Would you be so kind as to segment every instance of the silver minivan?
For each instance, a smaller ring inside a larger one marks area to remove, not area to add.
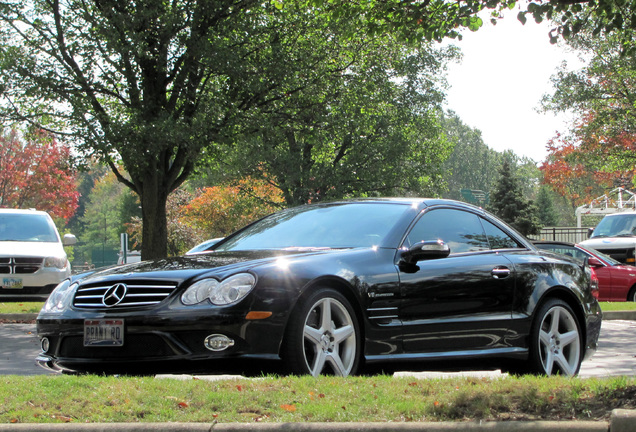
[[[71,267],[63,246],[69,246],[76,243],[76,236],[67,233],[62,240],[53,221],[47,212],[32,210],[0,209],[0,300],[12,298],[32,298],[45,299],[56,285],[71,275]]]

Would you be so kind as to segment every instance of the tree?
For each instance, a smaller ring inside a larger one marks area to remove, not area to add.
[[[491,196],[490,207],[492,212],[510,224],[524,235],[537,234],[540,228],[536,209],[531,201],[526,199],[523,195],[520,183],[513,170],[512,163],[509,158],[505,158],[503,163],[499,172],[500,178]]]
[[[555,207],[553,197],[553,192],[546,185],[540,186],[536,201],[536,205],[538,212],[538,219],[541,226],[551,226],[553,227],[558,225],[559,216]]]
[[[66,136],[85,156],[96,156],[109,165],[119,180],[140,196],[143,219],[143,258],[164,257],[167,253],[166,203],[169,194],[183,184],[192,173],[203,152],[212,153],[218,145],[254,128],[247,119],[254,113],[263,113],[275,102],[285,101],[292,95],[320,88],[328,77],[345,76],[350,67],[365,56],[368,41],[393,34],[416,47],[424,40],[440,40],[447,36],[457,36],[460,28],[479,29],[482,19],[476,15],[486,7],[494,9],[494,20],[502,9],[514,6],[513,0],[413,1],[389,0],[385,2],[337,0],[260,1],[254,0],[177,0],[170,2],[155,0],[26,0],[11,0],[0,4],[0,88],[4,118],[35,123]],[[564,1],[527,7],[538,19],[557,11],[578,13],[577,6]],[[597,3],[590,3],[593,14],[617,9],[604,0],[600,10]],[[597,15],[604,24],[607,15]]]
[[[85,156],[98,156],[108,164],[119,180],[139,195],[143,214],[143,258],[164,257],[167,252],[166,200],[169,194],[183,184],[193,171],[203,152],[213,153],[219,144],[233,140],[237,133],[253,130],[249,117],[264,112],[275,102],[282,102],[294,95],[321,88],[326,79],[345,76],[352,65],[364,58],[376,34],[370,21],[374,11],[364,14],[349,2],[291,2],[246,0],[200,1],[182,0],[170,2],[151,0],[140,2],[124,1],[33,0],[24,2],[5,2],[0,9],[3,43],[1,52],[0,83],[5,118],[38,123],[67,136]],[[452,31],[439,20],[443,32]],[[371,3],[360,5],[368,11]]]
[[[544,176],[543,182],[550,186],[555,192],[569,200],[573,208],[586,202],[617,186],[628,186],[634,175],[633,170],[607,170],[602,167],[610,157],[601,156],[607,151],[612,151],[611,147],[607,148],[594,137],[580,141],[574,138],[558,135],[548,144],[549,154],[540,168]]]
[[[551,145],[551,153],[543,168],[546,180],[560,193],[580,203],[603,193],[605,189],[617,186],[629,186],[633,181],[636,163],[636,116],[634,109],[636,102],[636,52],[623,50],[622,41],[617,35],[593,36],[591,28],[586,28],[584,32],[568,40],[569,44],[581,53],[582,57],[587,59],[586,66],[578,70],[569,70],[565,64],[553,79],[554,93],[543,97],[543,109],[556,112],[567,111],[573,112],[577,119],[571,130],[555,137]]]
[[[257,127],[258,133],[240,137],[231,158],[238,174],[265,180],[280,189],[288,206],[329,199],[338,199],[353,195],[391,195],[409,193],[434,193],[442,185],[441,164],[451,150],[442,133],[438,118],[443,98],[441,72],[446,61],[454,56],[454,50],[435,50],[428,45],[419,50],[406,49],[388,36],[359,45],[365,55],[352,63],[344,75],[324,79],[323,86],[294,95],[283,104],[273,103],[265,115],[250,117],[250,124]]]
[[[449,190],[444,196],[446,198],[462,200],[461,189],[479,190],[489,194],[498,178],[498,169],[501,165],[503,159],[500,153],[489,148],[484,142],[480,131],[464,124],[455,112],[450,111],[444,115],[443,124],[444,133],[454,145],[451,155],[444,163]]]
[[[84,214],[81,218],[82,230],[81,238],[84,244],[90,247],[94,246],[101,245],[102,250],[109,249],[120,249],[120,233],[125,232],[120,217],[124,200],[123,198],[126,194],[126,187],[118,181],[113,173],[109,172],[96,180],[86,205]]]
[[[70,148],[58,143],[49,133],[35,129],[23,135],[14,129],[0,136],[0,207],[31,208],[47,211],[55,218],[68,219],[73,215],[78,205],[79,194],[75,186],[76,174],[70,164]]]
[[[223,237],[250,223],[279,209],[284,202],[280,190],[263,180],[257,180],[246,178],[235,183],[203,188],[197,192],[196,196],[184,206],[182,213],[182,221],[188,225],[193,227],[204,234],[205,239]]]

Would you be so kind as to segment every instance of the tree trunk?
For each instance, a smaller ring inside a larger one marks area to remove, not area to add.
[[[168,194],[168,190],[159,177],[158,173],[149,178],[144,180],[141,198],[143,226],[142,235],[142,243],[141,256],[142,260],[165,258],[167,255],[167,217],[166,206]]]

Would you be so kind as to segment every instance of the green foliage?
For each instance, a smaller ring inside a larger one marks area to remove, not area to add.
[[[441,164],[450,150],[438,123],[438,114],[443,96],[441,90],[441,72],[446,62],[455,55],[453,50],[436,50],[427,45],[418,50],[404,48],[390,36],[340,41],[341,49],[355,55],[336,73],[324,70],[321,84],[290,95],[283,101],[272,103],[268,112],[244,119],[257,132],[238,136],[233,149],[226,157],[237,175],[266,179],[281,190],[288,206],[355,195],[432,194],[442,186]],[[277,60],[282,68],[292,61],[295,52],[281,49]],[[306,39],[307,51],[322,50],[317,39]],[[323,30],[310,28],[308,19],[303,25],[306,32]],[[327,42],[332,47],[333,39]]]
[[[519,179],[513,169],[513,165],[510,159],[506,158],[503,163],[499,171],[500,177],[491,196],[490,206],[490,210],[495,214],[513,226],[524,235],[536,234],[540,231],[539,221],[537,217],[537,210],[533,203],[524,197]]]
[[[392,190],[426,191],[442,185],[438,167],[448,151],[427,101],[408,101],[412,88],[379,84],[373,73],[383,70],[371,48],[393,38],[415,49],[405,59],[419,58],[423,42],[458,36],[463,27],[474,31],[482,25],[481,10],[491,9],[492,21],[516,3],[511,0],[412,1],[392,0],[361,0],[233,1],[151,0],[140,2],[129,0],[80,1],[10,0],[0,6],[0,113],[6,120],[36,122],[70,137],[84,156],[98,158],[107,163],[120,181],[138,194],[142,208],[144,258],[166,257],[168,247],[166,205],[168,196],[188,179],[202,155],[215,155],[222,144],[247,145],[250,151],[262,144],[269,156],[272,146],[285,144],[287,155],[274,162],[281,166],[291,157],[295,176],[301,168],[299,192],[288,192],[288,202],[304,202],[314,194],[330,196],[332,186],[310,179],[332,177],[352,185],[333,194],[388,193]],[[562,13],[561,32],[567,35],[576,32],[584,16],[593,20],[595,32],[614,31],[632,23],[630,7],[624,8],[612,0],[602,0],[584,5],[563,1],[530,4],[520,17],[530,14],[538,21]],[[380,154],[386,167],[373,187],[370,160]],[[278,175],[283,191],[296,191],[296,177],[284,180]],[[399,183],[394,172],[410,169],[411,180]],[[342,92],[341,104],[333,104],[335,92]],[[376,138],[366,153],[362,149],[371,138]],[[297,157],[311,148],[312,158]],[[403,106],[394,101],[405,96]],[[397,41],[386,48],[395,50]],[[394,139],[395,150],[388,149]],[[422,111],[404,111],[424,107]]]
[[[489,194],[492,190],[498,177],[498,168],[502,162],[502,155],[498,152],[489,148],[484,142],[480,131],[465,125],[457,115],[452,111],[443,117],[443,125],[444,131],[450,142],[454,144],[453,150],[449,158],[443,165],[449,189],[443,196],[447,198],[462,200],[461,189],[481,190]]]
[[[455,31],[456,25],[474,28],[481,23],[471,15],[483,6],[475,1],[461,7],[437,1],[438,9],[428,9],[421,4],[412,4],[336,1],[200,1],[182,0],[171,2],[152,0],[143,3],[109,0],[97,2],[32,0],[24,2],[4,2],[0,11],[2,45],[0,49],[0,94],[4,100],[2,115],[19,121],[36,120],[73,138],[84,155],[97,157],[108,164],[119,180],[139,195],[142,208],[144,239],[142,255],[147,258],[167,255],[166,202],[169,194],[185,182],[203,155],[215,155],[223,143],[242,144],[270,133],[272,123],[284,128],[283,117],[293,115],[292,124],[299,126],[296,110],[315,125],[337,117],[334,146],[341,146],[348,133],[376,132],[380,124],[357,98],[374,98],[369,92],[379,89],[372,78],[366,91],[361,73],[370,75],[385,65],[369,63],[366,56],[388,39],[387,34],[399,34],[412,43],[417,55],[422,39],[438,39]],[[411,114],[410,138],[419,138],[421,157],[436,160],[441,146],[432,133],[435,119],[427,111]],[[425,182],[439,182],[439,174],[426,171],[415,174]],[[333,101],[333,91],[345,92],[342,106],[325,107]],[[392,115],[391,126],[398,120],[391,106],[377,106],[382,116]],[[310,134],[311,124],[299,123],[303,127],[294,133]],[[385,133],[384,148],[396,133]],[[347,129],[347,117],[357,124],[354,129]],[[313,145],[322,137],[309,136],[307,140]],[[402,133],[399,151],[404,149],[406,134]],[[368,176],[364,163],[357,172]],[[415,130],[423,125],[423,135],[418,137]],[[419,25],[407,32],[407,22]],[[386,170],[400,166],[398,158]],[[355,95],[347,85],[355,86],[360,95]],[[373,157],[376,149],[370,149],[366,157]],[[312,109],[317,109],[317,119],[312,119]],[[424,19],[424,15],[436,15],[435,19]],[[321,97],[324,90],[331,98]]]
[[[539,189],[536,200],[536,205],[538,212],[539,223],[543,226],[551,227],[558,226],[559,219],[554,202],[554,194],[547,186],[543,185]]]
[[[120,250],[120,234],[126,232],[125,223],[131,220],[122,221],[122,214],[125,202],[133,195],[119,182],[112,173],[108,173],[96,180],[86,203],[85,211],[81,219],[81,231],[76,234],[81,242],[81,246],[75,246],[78,250],[78,256],[90,262],[91,249],[95,248]]]

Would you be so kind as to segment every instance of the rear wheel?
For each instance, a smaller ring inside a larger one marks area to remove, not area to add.
[[[636,286],[634,287],[632,287],[627,297],[627,301],[634,302],[636,302]]]
[[[571,308],[564,301],[557,299],[550,299],[540,307],[531,331],[529,366],[532,372],[540,374],[550,375],[559,374],[570,376],[576,375],[579,371],[582,359],[581,353],[582,341],[580,326]]]
[[[321,288],[300,302],[290,317],[283,350],[283,356],[292,373],[313,375],[330,374],[340,376],[347,376],[356,373],[359,364],[361,347],[359,326],[354,311],[345,297],[337,291],[329,288]]]

